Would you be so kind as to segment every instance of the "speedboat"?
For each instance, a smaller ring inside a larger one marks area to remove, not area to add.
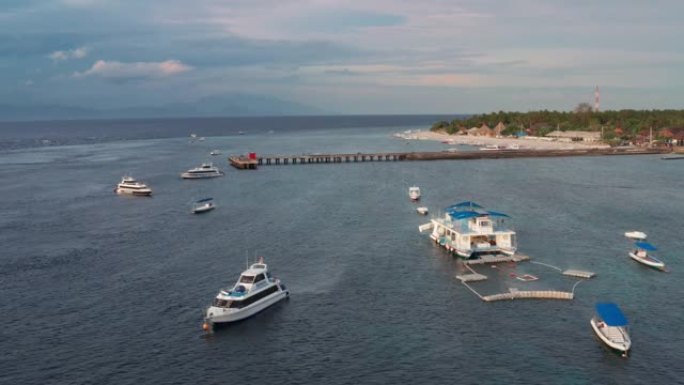
[[[625,237],[635,240],[640,240],[642,241],[646,239],[647,237],[648,236],[644,233],[639,231],[629,231],[624,233]]]
[[[116,194],[127,194],[137,196],[151,196],[152,191],[147,185],[141,182],[136,181],[133,177],[129,176],[124,176],[120,182],[115,189]]]
[[[193,204],[192,213],[197,214],[199,214],[207,212],[212,210],[216,207],[215,206],[213,202],[213,198],[205,198],[197,201]]]
[[[218,168],[211,163],[204,163],[199,167],[193,168],[181,174],[182,179],[197,179],[218,177],[225,175]]]
[[[218,150],[212,150],[210,153],[210,155],[214,156],[219,155],[222,153]]]
[[[631,341],[628,329],[628,321],[617,305],[613,303],[598,303],[596,306],[596,315],[590,319],[590,323],[592,328],[601,341],[611,348],[621,353],[623,357],[626,357],[631,347]]]
[[[408,191],[410,199],[413,201],[417,201],[419,200],[421,196],[421,192],[419,187],[415,186],[411,186]]]
[[[660,270],[665,270],[665,263],[650,255],[648,252],[657,250],[657,248],[651,244],[647,242],[643,241],[636,241],[635,244],[635,249],[629,252],[629,256],[634,260],[647,266]]]
[[[429,214],[428,213],[428,208],[426,207],[418,207],[416,210],[418,214],[425,215]]]
[[[231,289],[221,289],[212,303],[205,311],[205,321],[203,328],[208,331],[213,324],[224,324],[239,321],[254,315],[288,297],[289,292],[279,279],[273,278],[262,258],[257,263],[253,264],[246,270],[242,272],[239,279]]]

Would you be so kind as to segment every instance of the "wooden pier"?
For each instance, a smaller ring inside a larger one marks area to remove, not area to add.
[[[638,155],[661,154],[669,152],[669,150],[653,148],[611,148],[607,149],[584,149],[562,150],[509,150],[487,151],[468,151],[452,152],[448,151],[434,152],[393,152],[389,153],[323,154],[279,155],[269,155],[252,158],[244,156],[230,156],[229,160],[232,166],[241,169],[255,169],[259,166],[278,165],[286,165],[327,164],[408,161],[454,160],[518,158],[543,157],[595,156],[620,155]]]

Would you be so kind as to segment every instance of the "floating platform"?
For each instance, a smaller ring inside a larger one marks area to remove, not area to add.
[[[476,259],[464,260],[464,264],[469,265],[494,264],[495,263],[518,262],[529,260],[530,258],[529,256],[522,254],[516,254],[512,256],[504,255],[484,255]]]
[[[487,279],[487,276],[481,274],[473,273],[472,274],[468,274],[456,275],[456,278],[460,280],[462,282],[470,282],[483,281]]]
[[[571,269],[569,269],[562,272],[563,275],[588,279],[594,277],[595,273],[594,272]]]
[[[572,292],[556,291],[522,291],[511,288],[509,292],[485,296],[481,297],[483,301],[490,302],[503,300],[526,299],[547,299],[570,300],[574,299],[574,295]]]

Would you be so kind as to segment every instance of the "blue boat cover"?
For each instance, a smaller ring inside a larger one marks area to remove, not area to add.
[[[487,214],[494,217],[506,217],[510,218],[510,216],[504,213],[492,211],[487,211]]]
[[[447,209],[460,208],[468,207],[469,208],[483,208],[483,206],[471,201],[465,201],[463,202],[457,203],[448,207],[447,208]]]
[[[654,251],[658,249],[653,245],[647,242],[642,241],[639,241],[635,242],[636,247],[648,251]]]
[[[613,303],[596,303],[596,310],[598,314],[605,323],[609,326],[624,326],[628,325],[628,321],[617,305]]]
[[[208,198],[201,199],[197,201],[195,202],[198,203],[210,201],[214,199],[210,197]]]

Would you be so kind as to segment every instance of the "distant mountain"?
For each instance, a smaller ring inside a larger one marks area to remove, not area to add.
[[[213,97],[207,97],[192,102],[167,104],[159,106],[141,106],[109,109],[105,108],[100,109],[59,105],[0,105],[0,121],[23,120],[40,120],[118,118],[160,118],[183,117],[236,116],[267,116],[290,115],[315,115],[332,113],[309,106],[266,96],[242,94],[232,94]]]

